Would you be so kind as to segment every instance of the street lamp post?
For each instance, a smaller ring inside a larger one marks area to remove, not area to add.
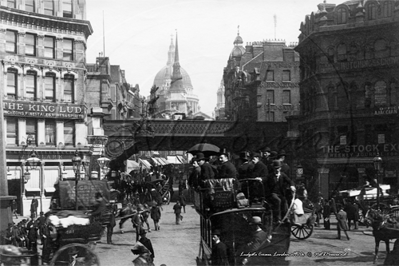
[[[377,153],[376,157],[373,158],[374,168],[376,172],[376,176],[377,190],[377,208],[379,211],[380,207],[380,194],[379,177],[379,173],[381,169],[382,162],[382,158]]]
[[[29,158],[26,161],[26,165],[32,170],[36,170],[36,168],[40,165],[41,161],[37,156],[35,150],[32,150],[32,151]],[[40,212],[43,212],[42,195],[43,197],[43,184],[42,175],[40,172],[40,208]]]
[[[82,160],[77,150],[76,150],[73,158],[72,159],[73,168],[75,175],[75,209],[78,210],[78,182],[80,173],[80,169]]]

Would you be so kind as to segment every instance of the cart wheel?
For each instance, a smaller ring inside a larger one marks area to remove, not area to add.
[[[61,266],[84,265],[99,266],[100,264],[98,256],[91,250],[89,245],[82,244],[76,243],[71,243],[73,244],[68,244],[64,246],[57,250],[52,259],[50,263],[51,266]]]
[[[171,197],[171,195],[169,191],[167,191],[164,196],[163,199],[164,204],[165,204],[169,205]]]
[[[291,232],[293,235],[295,237],[300,240],[302,240],[306,239],[311,236],[311,235],[313,231],[313,225],[309,225],[305,224],[301,225],[293,224],[291,227]]]

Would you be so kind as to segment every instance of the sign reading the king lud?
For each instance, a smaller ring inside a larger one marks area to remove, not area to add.
[[[4,100],[4,114],[10,116],[26,117],[43,118],[66,119],[84,119],[84,105],[81,105],[69,103],[62,103],[40,102],[12,101],[8,100]]]

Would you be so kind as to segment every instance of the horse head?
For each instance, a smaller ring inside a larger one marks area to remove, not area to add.
[[[366,212],[365,219],[367,226],[371,226],[373,229],[377,229],[377,230],[381,228],[385,222],[387,217],[385,216],[387,215],[383,215],[380,210],[370,209]]]

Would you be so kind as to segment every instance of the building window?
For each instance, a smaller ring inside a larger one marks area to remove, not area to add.
[[[377,5],[375,3],[371,3],[368,5],[367,14],[368,20],[375,20],[377,16]]]
[[[65,75],[64,80],[64,101],[67,102],[73,102],[74,100],[74,76],[72,75]]]
[[[26,77],[25,82],[26,98],[30,100],[36,100],[37,83],[36,72],[32,71],[28,71]]]
[[[274,96],[274,90],[267,90],[266,95],[266,104],[274,104],[275,101]]]
[[[344,8],[340,8],[339,10],[338,8],[337,15],[337,24],[343,24],[347,23],[347,10]]]
[[[32,141],[31,144],[36,145],[36,141],[37,137],[36,138],[37,132],[37,120],[35,119],[27,118],[26,121],[26,135],[31,137]]]
[[[346,45],[344,44],[340,44],[337,49],[337,55],[338,61],[346,61],[347,57],[347,52]]]
[[[54,120],[46,120],[45,125],[45,137],[46,145],[56,145],[56,124]]]
[[[7,93],[7,98],[12,99],[16,99],[17,97],[17,83],[18,85],[17,78],[18,74],[16,70],[10,69],[8,69],[7,74],[7,88],[6,95]]]
[[[393,2],[391,1],[386,1],[382,3],[382,16],[385,17],[391,17],[392,15],[393,6]]]
[[[17,32],[15,31],[7,30],[6,33],[6,52],[15,53],[17,53]]]
[[[14,8],[16,8],[16,0],[7,0],[7,7]]]
[[[387,87],[385,82],[383,81],[378,81],[375,83],[374,90],[374,100],[375,106],[385,106],[387,103]]]
[[[65,145],[74,145],[75,126],[75,125],[73,121],[69,121],[64,123],[64,137]]]
[[[283,70],[283,74],[282,79],[283,82],[290,82],[291,80],[291,71],[289,70]]]
[[[266,116],[267,121],[270,122],[274,122],[275,120],[275,115],[274,111],[267,111]]]
[[[63,0],[63,17],[70,18],[74,17],[72,15],[73,6],[72,5],[72,0]]]
[[[7,144],[17,144],[18,128],[18,119],[15,117],[7,117]]]
[[[283,104],[291,104],[291,91],[289,90],[284,90],[283,93],[283,98],[282,96],[283,102]]]
[[[45,77],[45,99],[46,101],[55,102],[55,93],[56,89],[55,76],[53,73],[47,73]]]
[[[274,71],[272,70],[268,70],[266,73],[266,81],[274,81]]]
[[[73,40],[69,39],[63,39],[63,60],[72,61],[73,59]]]
[[[48,0],[44,1],[44,14],[47,15],[53,16],[54,14],[54,2],[51,0]]]
[[[44,57],[49,58],[55,58],[55,39],[54,37],[46,36],[44,38]]]
[[[35,1],[33,0],[25,0],[25,11],[31,12],[35,12]]]
[[[36,54],[36,35],[28,33],[25,36],[25,53],[26,55],[30,55],[35,56]]]

